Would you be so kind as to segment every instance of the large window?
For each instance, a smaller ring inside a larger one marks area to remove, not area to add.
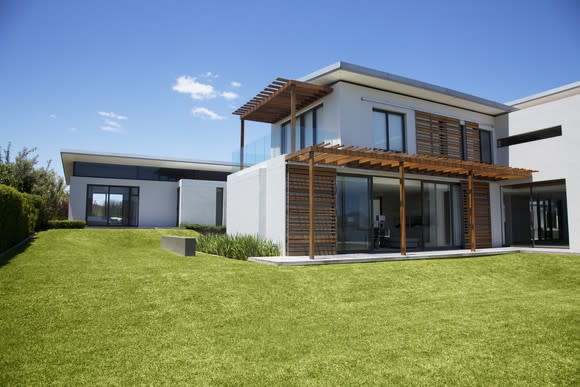
[[[337,176],[336,199],[337,233],[337,251],[368,251],[370,247],[370,229],[371,203],[370,201],[371,185],[369,177],[350,176]]]
[[[96,226],[138,226],[138,217],[139,187],[133,187],[111,186],[95,185],[87,185],[87,196],[86,219],[87,225]]]
[[[480,137],[481,159],[482,164],[483,163],[493,164],[492,147],[492,132],[485,130],[479,130]]]
[[[105,164],[82,162],[74,162],[73,172],[73,176],[111,178],[145,180],[168,181],[178,181],[181,179],[223,181],[227,181],[228,172],[198,170],[178,169],[138,166],[111,164]]]
[[[373,110],[373,148],[377,148],[382,149],[400,152],[403,152],[405,148],[404,129],[404,115],[385,111]]]
[[[300,149],[326,141],[325,134],[321,129],[322,109],[322,104],[303,113],[296,118],[296,150]],[[291,127],[290,120],[281,125],[281,153],[285,154],[291,152]]]

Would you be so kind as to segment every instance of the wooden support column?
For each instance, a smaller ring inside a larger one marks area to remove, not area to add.
[[[309,156],[308,169],[308,206],[309,228],[308,230],[309,234],[309,258],[314,259],[315,246],[314,239],[314,153],[310,152]]]
[[[532,248],[535,248],[535,238],[534,233],[535,235],[534,224],[534,217],[533,196],[533,182],[534,181],[530,182],[529,193],[530,197],[529,201],[530,221],[530,239]]]
[[[470,248],[473,253],[476,249],[476,236],[475,213],[475,202],[473,182],[473,172],[474,171],[470,170],[468,176],[468,199],[469,221]]]
[[[291,152],[295,152],[296,150],[296,93],[295,86],[293,83],[290,87],[291,99]]]
[[[241,119],[240,122],[240,169],[241,171],[244,167],[244,139],[245,123],[244,119]]]
[[[406,214],[405,191],[404,168],[404,163],[399,161],[400,195],[400,215],[401,237],[401,255],[405,256],[407,247],[406,234]]]

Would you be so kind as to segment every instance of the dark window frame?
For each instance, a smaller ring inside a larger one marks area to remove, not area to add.
[[[111,185],[101,184],[87,184],[86,187],[85,219],[86,224],[90,226],[113,227],[139,227],[139,213],[140,191],[140,186],[134,186]],[[129,215],[128,224],[124,225],[123,224],[119,225],[110,224],[109,215],[109,204],[111,192],[111,188],[119,188],[128,189],[128,201],[129,209],[128,211]],[[105,213],[107,220],[107,225],[101,225],[91,224],[88,220],[89,212],[89,208],[92,204],[92,197],[90,197],[89,193],[92,187],[99,187],[106,188]],[[137,201],[136,210],[132,208],[132,199],[137,196]],[[135,220],[136,218],[135,224],[131,224],[131,214],[136,214]],[[132,212],[134,210],[137,212]]]
[[[227,181],[227,176],[231,173],[227,172],[187,169],[180,169],[129,165],[82,162],[76,161],[73,165],[73,176],[100,178],[108,178],[130,180],[165,181],[174,182],[184,179],[193,180],[220,181]]]
[[[297,122],[300,126],[300,143],[296,144],[299,150],[305,148],[305,128],[306,126],[305,121],[306,115],[310,112],[312,112],[312,144],[316,145],[317,133],[317,115],[319,110],[323,108],[323,104],[322,103],[305,111],[296,117]],[[291,121],[287,120],[280,125],[280,133],[281,137],[280,146],[280,150],[281,154],[285,154],[291,152],[290,144],[286,144],[286,131],[291,130],[290,125]]]
[[[373,108],[372,111],[374,113],[376,112],[385,114],[386,138],[386,148],[385,150],[394,152],[403,153],[407,151],[406,126],[406,114],[404,113],[397,112],[386,110]],[[401,117],[402,121],[402,150],[394,150],[390,149],[389,122],[388,115],[396,115]]]
[[[223,224],[223,214],[224,202],[223,204],[224,196],[224,187],[216,187],[216,218],[215,225],[218,226],[222,226]]]
[[[488,164],[493,164],[494,160],[493,153],[493,135],[492,131],[485,130],[480,128],[479,131],[480,153],[480,162]],[[489,136],[488,147],[489,156],[489,160],[485,160],[484,157],[484,144],[483,137],[485,136]]]

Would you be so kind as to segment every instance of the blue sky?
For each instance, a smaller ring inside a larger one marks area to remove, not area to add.
[[[528,1],[489,0],[483,1],[244,1],[52,1],[0,0],[0,147],[12,142],[14,150],[36,146],[42,162],[50,159],[61,174],[60,148],[229,161],[239,141],[239,118],[230,113],[253,96],[276,77],[297,78],[339,60],[355,63],[503,102],[580,80],[580,2],[576,0]],[[267,125],[247,124],[247,142],[265,135]]]

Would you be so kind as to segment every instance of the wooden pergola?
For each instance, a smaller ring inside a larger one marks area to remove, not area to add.
[[[268,123],[275,123],[289,116],[291,129],[291,152],[296,151],[296,112],[306,107],[316,101],[332,92],[332,88],[294,80],[290,80],[282,78],[277,78],[253,98],[235,111],[232,113],[240,116],[240,168],[243,169],[244,127],[244,122],[247,120]]]
[[[387,171],[398,171],[399,175],[401,238],[401,255],[406,255],[406,214],[405,191],[405,172],[434,175],[467,178],[470,247],[472,252],[476,250],[476,231],[474,193],[474,179],[490,181],[497,181],[529,179],[535,171],[496,165],[431,156],[405,154],[378,149],[350,146],[320,144],[289,153],[286,157],[287,162],[308,163],[308,245],[310,258],[314,259],[314,165],[320,165],[357,168]]]

